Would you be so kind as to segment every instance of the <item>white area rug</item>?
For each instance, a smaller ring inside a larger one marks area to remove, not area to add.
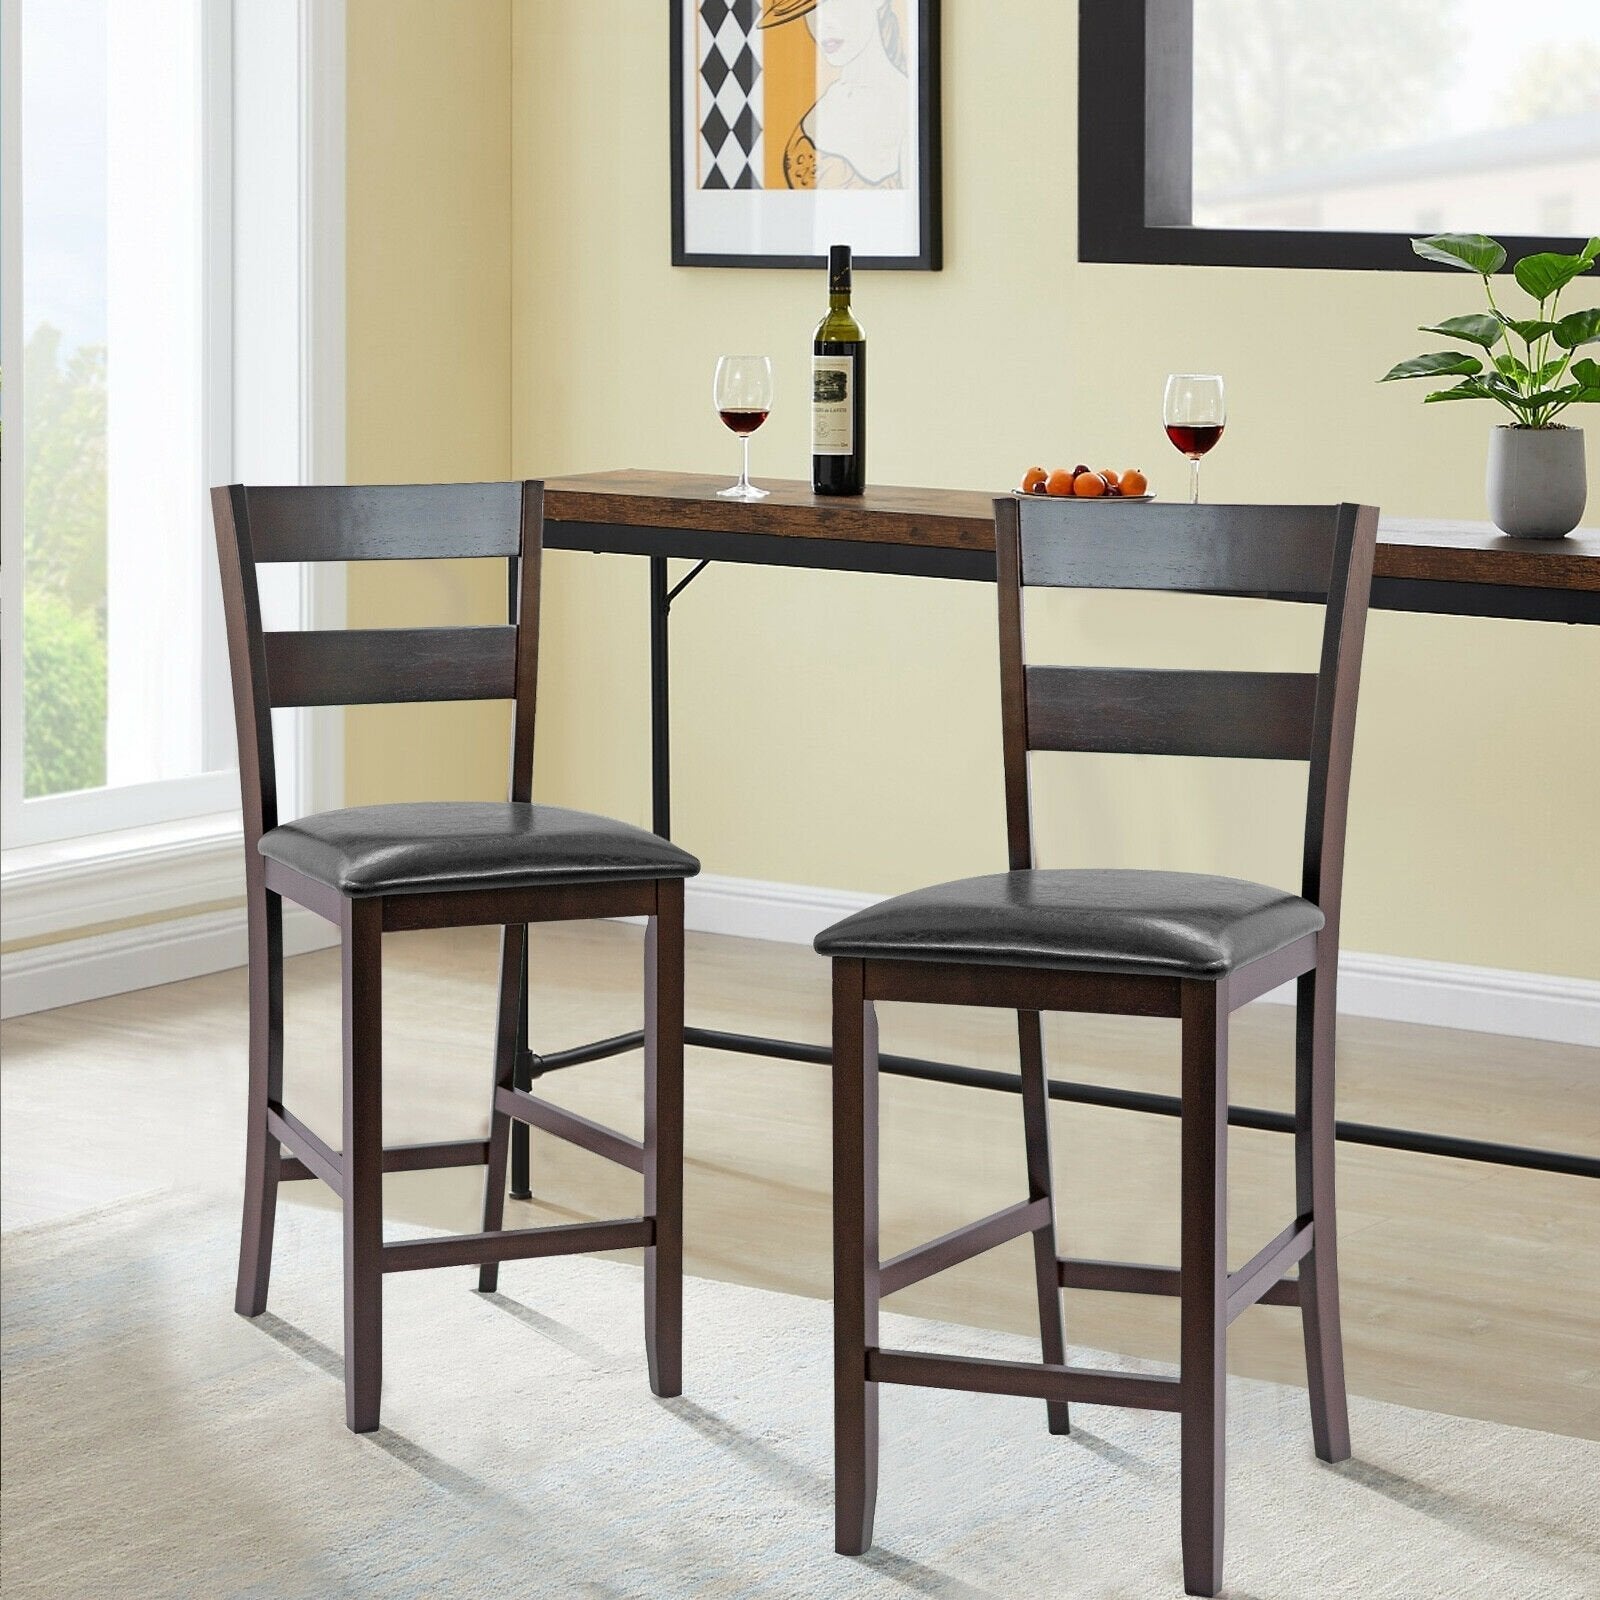
[[[875,1551],[855,1561],[831,1553],[829,1307],[819,1302],[692,1279],[687,1288],[686,1396],[658,1402],[644,1380],[640,1273],[624,1264],[576,1259],[506,1265],[499,1296],[478,1297],[469,1270],[395,1275],[387,1280],[385,1428],[361,1439],[343,1429],[338,1216],[299,1205],[281,1206],[272,1311],[253,1325],[232,1315],[233,1210],[167,1194],[5,1239],[3,1594],[24,1597],[537,1597],[959,1597],[963,1600],[1133,1600],[1180,1595],[1176,1417],[1076,1405],[1071,1438],[1048,1436],[1042,1403],[885,1387],[882,1403],[884,1447]],[[1492,1595],[1542,1600],[1600,1596],[1599,1444],[1356,1400],[1351,1407],[1357,1459],[1333,1470],[1313,1460],[1303,1392],[1237,1379],[1230,1384],[1228,1594],[1238,1600]],[[885,1316],[885,1343],[1033,1359],[1028,1341]],[[1077,1349],[1073,1359],[1132,1366]]]

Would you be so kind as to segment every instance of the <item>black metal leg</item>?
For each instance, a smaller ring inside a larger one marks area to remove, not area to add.
[[[671,598],[668,580],[668,563],[666,557],[652,556],[650,560],[650,646],[652,769],[652,829],[661,837],[670,839],[671,825],[669,654],[669,618]]]

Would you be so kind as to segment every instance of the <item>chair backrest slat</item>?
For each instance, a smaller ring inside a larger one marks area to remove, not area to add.
[[[1309,760],[1319,677],[1315,673],[1253,672],[1030,666],[1026,668],[1026,737],[1029,750]]]
[[[516,685],[517,629],[513,625],[367,630],[271,632],[265,634],[268,695],[273,708],[515,698]]]
[[[1020,501],[1021,581],[1026,588],[1037,586],[1246,594],[1285,599],[1320,600],[1327,598],[1337,527],[1330,507],[1131,504],[1071,501],[1041,497]]]
[[[506,558],[519,554],[521,532],[521,483],[252,487],[246,490],[253,556],[256,562],[311,562],[381,559]]]
[[[509,800],[531,800],[544,487],[533,482],[380,486],[232,486],[213,488],[212,502],[233,686],[252,920],[263,902],[256,840],[278,822],[272,710],[280,708],[502,699],[513,701]],[[507,560],[509,621],[505,625],[267,633],[263,626],[256,568],[261,562],[486,558]]]

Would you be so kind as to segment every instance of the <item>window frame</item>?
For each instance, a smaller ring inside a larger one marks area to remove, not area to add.
[[[229,716],[226,651],[215,604],[201,604],[201,711],[206,743],[227,753],[224,765],[179,777],[25,798],[23,646],[23,494],[22,227],[6,229],[4,409],[6,431],[15,442],[12,469],[4,474],[4,619],[5,625],[4,758],[0,781],[0,816],[7,848],[52,843],[104,832],[165,823],[236,808],[238,787],[231,740],[217,737]],[[230,474],[233,432],[232,357],[231,7],[212,0],[196,0],[199,35],[200,160],[201,408],[199,452],[209,481],[224,481]],[[21,4],[4,0],[4,196],[7,216],[21,218]],[[211,602],[218,591],[210,537],[201,532],[202,597]],[[194,490],[195,513],[204,529],[209,520],[203,483]]]
[[[1211,228],[1192,224],[1193,0],[1080,0],[1078,90],[1079,261],[1090,263],[1142,264],[1355,270],[1445,270],[1416,257],[1406,233]],[[1499,236],[1510,262],[1542,251],[1579,252],[1583,238]]]

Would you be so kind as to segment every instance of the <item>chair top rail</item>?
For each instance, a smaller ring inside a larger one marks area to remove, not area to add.
[[[510,483],[249,487],[247,500],[251,553],[256,562],[292,562],[515,557],[520,553],[522,483]]]
[[[1124,504],[1039,497],[1018,501],[1023,587],[1067,587],[1233,594],[1285,600],[1325,600],[1329,593],[1341,508],[1336,506]]]

